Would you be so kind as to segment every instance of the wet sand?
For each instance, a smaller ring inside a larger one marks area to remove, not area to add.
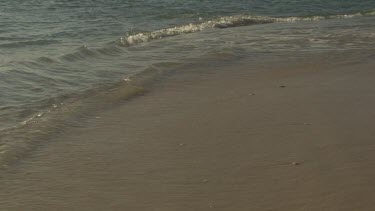
[[[0,176],[0,210],[211,210],[373,210],[375,205],[375,138],[375,93],[373,65],[355,64],[345,68],[332,66],[289,67],[248,71],[246,67],[202,74],[187,71],[183,74],[176,74],[159,83],[154,90],[114,108],[94,115],[82,127],[69,129],[61,136],[35,150],[30,156],[7,168]]]

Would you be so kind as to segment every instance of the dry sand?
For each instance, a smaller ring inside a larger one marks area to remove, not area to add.
[[[158,210],[162,211],[197,210],[375,210],[375,93],[373,65],[355,64],[346,68],[302,66],[250,71],[246,69],[203,74],[191,73],[177,74],[162,82],[151,92],[91,118],[83,127],[71,129],[62,137],[40,148],[17,164],[7,169],[0,177],[0,210]]]

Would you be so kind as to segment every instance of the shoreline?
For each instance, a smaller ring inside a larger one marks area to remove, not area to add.
[[[225,67],[223,71],[215,72],[214,68],[204,74],[197,70],[176,74],[161,82],[155,90],[90,118],[82,127],[70,128],[52,142],[36,150],[26,159],[20,161],[14,166],[5,170],[0,179],[0,208],[8,210],[41,210],[46,209],[89,210],[241,210],[370,210],[375,206],[371,196],[375,193],[373,162],[375,157],[374,133],[371,127],[375,122],[373,108],[375,104],[372,68],[375,66],[371,63],[334,67],[316,66],[282,67],[273,69],[248,71],[246,66]]]

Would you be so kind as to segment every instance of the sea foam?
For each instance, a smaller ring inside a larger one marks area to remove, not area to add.
[[[197,32],[208,29],[219,28],[224,28],[244,26],[254,25],[261,24],[266,24],[280,22],[287,22],[310,21],[316,21],[330,19],[342,19],[359,17],[364,16],[375,16],[375,10],[371,10],[371,11],[359,13],[349,14],[336,15],[320,16],[300,17],[296,16],[286,17],[278,17],[256,16],[247,15],[227,16],[215,19],[197,23],[192,23],[185,25],[162,29],[150,32],[146,32],[138,33],[131,35],[127,35],[121,38],[117,41],[118,45],[126,47],[134,45],[139,43],[146,42],[167,37]]]

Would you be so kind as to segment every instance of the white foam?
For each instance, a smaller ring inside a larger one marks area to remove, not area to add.
[[[276,18],[278,17],[256,16],[248,16],[244,15],[234,16],[228,16],[193,24],[191,23],[186,25],[178,26],[171,28],[162,29],[151,32],[140,33],[123,37],[118,41],[119,45],[124,46],[131,46],[139,43],[148,42],[152,40],[184,34],[192,33],[201,31],[206,29],[219,28],[224,28],[242,26],[271,23],[284,22],[316,21],[328,19],[342,19],[353,18],[363,16],[371,16],[375,15],[375,10],[364,13],[359,13],[338,15],[324,16],[298,17],[284,17]]]
[[[124,46],[130,46],[139,43],[146,42],[157,39],[184,34],[192,33],[200,31],[211,28],[225,28],[238,26],[243,25],[259,24],[266,23],[270,23],[275,21],[275,19],[271,18],[258,17],[252,16],[229,16],[227,17],[223,17],[219,19],[215,20],[211,20],[200,23],[194,24],[191,23],[187,25],[173,27],[173,28],[162,29],[147,33],[140,33],[121,38],[120,37],[119,43]]]

